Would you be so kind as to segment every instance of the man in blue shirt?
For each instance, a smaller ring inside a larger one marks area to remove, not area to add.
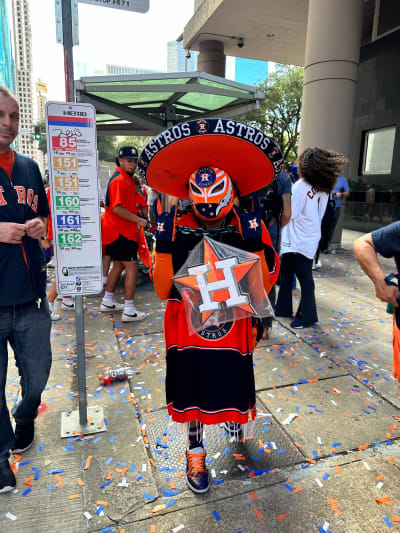
[[[361,237],[354,242],[354,250],[358,261],[361,267],[374,284],[377,298],[392,305],[394,318],[393,323],[393,376],[400,382],[400,316],[398,275],[400,271],[400,220],[389,225],[365,235]],[[386,276],[379,264],[377,255],[378,253],[384,257],[389,258],[394,258],[396,264],[397,276]]]
[[[8,461],[10,449],[13,453],[21,453],[30,447],[34,440],[34,423],[41,400],[41,394],[47,382],[51,365],[50,333],[51,321],[46,294],[46,262],[39,239],[45,235],[49,208],[40,172],[35,162],[10,148],[19,131],[19,105],[13,94],[6,87],[0,86],[0,312],[0,494],[15,489],[16,480]],[[14,434],[6,402],[5,392],[8,358],[8,343],[12,348],[20,376],[21,388],[21,400],[11,409],[17,425]]]
[[[344,176],[339,176],[335,187],[332,192],[332,196],[334,203],[334,211],[333,216],[327,237],[325,241],[327,243],[326,248],[322,250],[322,253],[330,253],[329,247],[337,222],[339,218],[340,214],[341,203],[342,199],[346,199],[350,194],[349,186],[347,180]]]

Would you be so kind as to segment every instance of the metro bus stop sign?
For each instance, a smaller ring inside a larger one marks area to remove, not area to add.
[[[128,11],[133,11],[141,13],[146,13],[149,9],[149,0],[79,0],[79,2],[94,5],[113,8],[120,9]]]

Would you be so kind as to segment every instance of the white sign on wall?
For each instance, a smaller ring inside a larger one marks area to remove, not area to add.
[[[60,295],[87,294],[96,294],[102,291],[102,282],[100,215],[97,162],[96,123],[94,107],[89,104],[48,102],[46,106],[46,121],[53,237],[56,265],[57,290]]]
[[[79,0],[79,2],[94,5],[119,9],[138,12],[142,13],[146,13],[149,9],[149,0]]]

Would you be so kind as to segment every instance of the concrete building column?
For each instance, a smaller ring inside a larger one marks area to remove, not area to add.
[[[363,0],[309,0],[309,5],[305,61],[303,95],[300,141],[300,151],[308,147],[317,146],[338,151],[349,157],[351,135],[357,79],[357,75],[361,41],[362,10]]]
[[[215,40],[208,40],[199,42],[199,54],[197,62],[198,67],[198,71],[203,72],[222,77],[225,77],[225,63],[224,46],[223,42]]]

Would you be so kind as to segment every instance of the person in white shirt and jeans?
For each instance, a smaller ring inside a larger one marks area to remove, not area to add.
[[[341,166],[348,161],[343,155],[336,152],[315,147],[306,149],[299,156],[297,162],[300,179],[292,186],[291,218],[288,224],[282,229],[281,240],[281,250],[280,289],[275,311],[277,317],[293,317],[292,296],[292,289],[293,277],[295,274],[301,286],[301,298],[295,318],[291,323],[291,327],[298,329],[309,327],[318,321],[312,272],[313,259],[315,255],[321,235],[321,222],[324,215],[330,191],[332,191],[341,172]]]

